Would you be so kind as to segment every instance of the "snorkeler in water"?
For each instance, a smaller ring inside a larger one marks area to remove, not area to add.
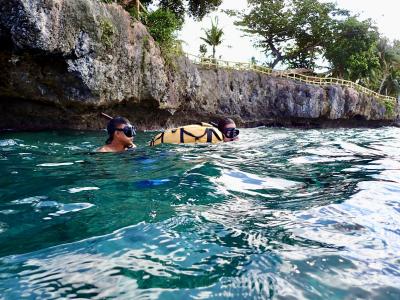
[[[236,124],[235,123],[232,119],[228,118],[224,118],[219,121],[216,127],[220,130],[223,135],[223,140],[224,142],[237,141],[239,140],[239,129],[236,128]]]
[[[97,148],[97,152],[121,152],[130,149],[137,147],[133,144],[133,140],[136,135],[136,131],[135,129],[126,118],[120,117],[113,117],[109,122],[107,126],[107,131],[109,136],[105,143],[106,144],[98,149]]]
[[[225,118],[216,123],[207,123],[201,122],[166,130],[158,134],[150,141],[149,146],[155,146],[161,144],[180,144],[203,143],[216,143],[238,141],[239,139],[239,132],[234,121],[229,118]]]

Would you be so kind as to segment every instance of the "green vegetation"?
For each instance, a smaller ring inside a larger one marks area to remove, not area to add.
[[[151,5],[156,5],[158,8],[172,12],[178,20],[179,20],[183,23],[185,18],[185,14],[197,20],[201,20],[209,13],[218,8],[221,4],[223,0],[140,0],[141,4],[145,7],[149,7]],[[136,0],[98,0],[105,3],[112,3],[114,2],[122,5],[129,11],[134,12],[135,8]]]
[[[176,32],[182,28],[184,18],[186,13],[197,19],[203,18],[205,14],[216,8],[221,4],[222,0],[212,0],[202,1],[192,0],[187,1],[175,0],[163,0],[159,1],[149,0],[140,0],[140,2],[145,8],[152,4],[156,4],[158,8],[154,11],[148,12],[141,9],[140,14],[140,20],[148,29],[150,34],[159,45],[163,56],[167,65],[175,67],[174,61],[174,57],[178,56],[183,54],[181,41],[177,40]],[[129,13],[133,19],[137,19],[138,14],[135,0],[98,0],[105,3],[117,3],[123,6]],[[109,46],[110,40],[109,36],[110,30],[105,30],[104,41]]]
[[[207,52],[207,45],[203,44],[201,44],[199,48],[200,56],[204,58],[206,56]]]
[[[337,4],[315,0],[248,0],[249,8],[246,12],[227,11],[228,14],[238,18],[235,22],[245,33],[255,38],[255,46],[260,47],[265,53],[267,58],[266,62],[269,67],[284,66],[291,68],[304,68],[312,70],[327,68],[325,75],[353,81],[382,94],[395,97],[400,95],[400,41],[392,42],[381,36],[371,20],[361,20],[347,11],[339,8]],[[208,13],[214,10],[221,4],[223,0],[141,0],[140,3],[145,7],[157,7],[155,11],[145,13],[141,10],[140,21],[147,26],[150,33],[159,45],[164,58],[168,65],[174,66],[174,57],[182,54],[181,42],[177,40],[176,32],[182,28],[185,16],[188,15],[197,20],[201,19]],[[211,28],[203,29],[205,36],[200,38],[213,49],[211,57],[215,61],[216,47],[222,43],[223,29],[218,27],[218,18],[211,19]],[[114,41],[115,29],[109,20],[104,19],[100,23],[102,41],[106,47],[111,47]],[[136,0],[97,0],[106,3],[119,3],[136,19],[138,15],[136,9]],[[207,56],[207,47],[204,43],[199,50],[202,57]],[[385,105],[388,112],[395,108]]]
[[[279,65],[291,68],[305,68],[313,70],[323,67],[327,67],[326,75],[330,75],[359,83],[366,87],[389,96],[398,96],[400,92],[400,42],[396,41],[392,43],[380,36],[377,29],[371,20],[361,20],[356,16],[352,16],[348,11],[341,9],[334,3],[323,3],[317,0],[248,0],[249,8],[248,12],[227,11],[228,14],[238,18],[235,22],[244,32],[255,39],[255,45],[265,52],[268,66],[273,68]],[[319,66],[318,62],[325,62],[325,66]]]
[[[100,22],[101,36],[101,40],[104,45],[108,48],[109,48],[113,45],[115,30],[113,25],[110,20],[106,19],[102,19]]]
[[[149,29],[149,31],[152,36],[158,43],[169,46],[172,44],[175,39],[175,32],[181,29],[182,25],[182,22],[176,18],[174,14],[168,10],[158,9],[156,11],[152,12],[147,16],[147,20],[146,24]]]
[[[396,104],[392,101],[388,100],[384,100],[386,101],[383,101],[384,107],[385,105],[386,112],[386,116],[390,118],[394,116],[395,114],[395,108]]]
[[[388,95],[400,94],[400,41],[396,41],[392,44],[386,39],[381,39],[378,44],[377,47],[379,59],[380,69],[379,68],[380,74],[379,78],[380,80],[378,92]]]
[[[370,20],[363,21],[359,21],[354,17],[350,17],[342,21],[338,21],[332,29],[332,38],[325,44],[325,58],[330,62],[331,74],[336,77],[343,78],[353,81],[358,81],[365,85],[371,85],[374,80],[370,77],[379,66],[379,61],[376,52],[376,48],[379,38],[379,34],[376,28],[372,25]]]
[[[325,42],[330,40],[333,20],[331,18],[332,14],[343,16],[347,12],[337,9],[332,3],[321,3],[316,0],[291,0],[287,1],[275,0],[249,0],[248,2],[251,9],[248,13],[242,13],[234,11],[228,11],[229,14],[240,18],[234,23],[248,34],[257,38],[255,45],[265,50],[267,57],[271,59],[268,64],[273,68],[280,63],[286,64],[292,67],[314,68],[318,57],[323,53],[323,46]]]
[[[183,24],[174,14],[168,10],[161,9],[157,9],[157,10],[148,14],[146,18],[146,24],[145,24],[148,28],[151,35],[154,39],[160,46],[163,56],[167,64],[174,66],[173,62],[173,58],[183,53],[180,41],[177,40],[176,33],[179,29],[180,30]]]
[[[204,18],[207,14],[216,9],[222,4],[222,0],[160,0],[159,2],[160,8],[167,9],[175,14],[177,18],[183,21],[186,14],[195,19],[200,20]],[[148,2],[154,3],[158,1],[154,1],[149,0]]]
[[[216,17],[213,21],[211,18],[211,28],[207,30],[203,29],[204,33],[205,33],[205,37],[201,37],[201,38],[204,42],[212,47],[212,58],[215,59],[216,47],[222,43],[223,29],[218,27],[218,20]]]

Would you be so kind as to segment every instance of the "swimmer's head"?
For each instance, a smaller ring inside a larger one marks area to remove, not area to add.
[[[136,134],[136,130],[135,129],[127,119],[122,117],[117,116],[110,120],[107,126],[107,131],[109,136],[107,140],[106,139],[106,144],[110,144],[114,141],[117,141],[122,144],[127,146],[132,145],[132,143],[133,139]]]
[[[236,125],[234,121],[232,119],[228,118],[223,118],[225,119],[221,119],[218,123],[218,128],[222,133],[224,142],[234,141],[239,140],[239,131],[240,130],[236,129]]]

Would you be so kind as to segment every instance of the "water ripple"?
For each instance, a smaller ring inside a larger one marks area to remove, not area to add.
[[[57,299],[76,298],[103,299],[107,298],[128,299],[346,299],[355,298],[378,299],[398,299],[400,295],[400,200],[400,155],[397,150],[400,143],[400,129],[387,127],[379,129],[300,130],[259,128],[241,130],[241,142],[216,145],[190,145],[149,148],[145,145],[154,133],[138,133],[137,150],[118,154],[99,154],[90,152],[104,141],[103,133],[73,132],[7,133],[0,137],[0,286],[0,296],[6,299]]]

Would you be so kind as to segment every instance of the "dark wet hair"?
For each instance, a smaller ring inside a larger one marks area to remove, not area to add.
[[[112,142],[115,130],[119,125],[124,124],[130,124],[129,120],[123,117],[117,116],[110,120],[108,124],[107,125],[107,131],[109,136],[105,143],[108,144],[109,144]]]
[[[232,119],[228,118],[224,118],[219,120],[217,128],[222,132],[224,129],[226,125],[233,123],[235,123]]]

